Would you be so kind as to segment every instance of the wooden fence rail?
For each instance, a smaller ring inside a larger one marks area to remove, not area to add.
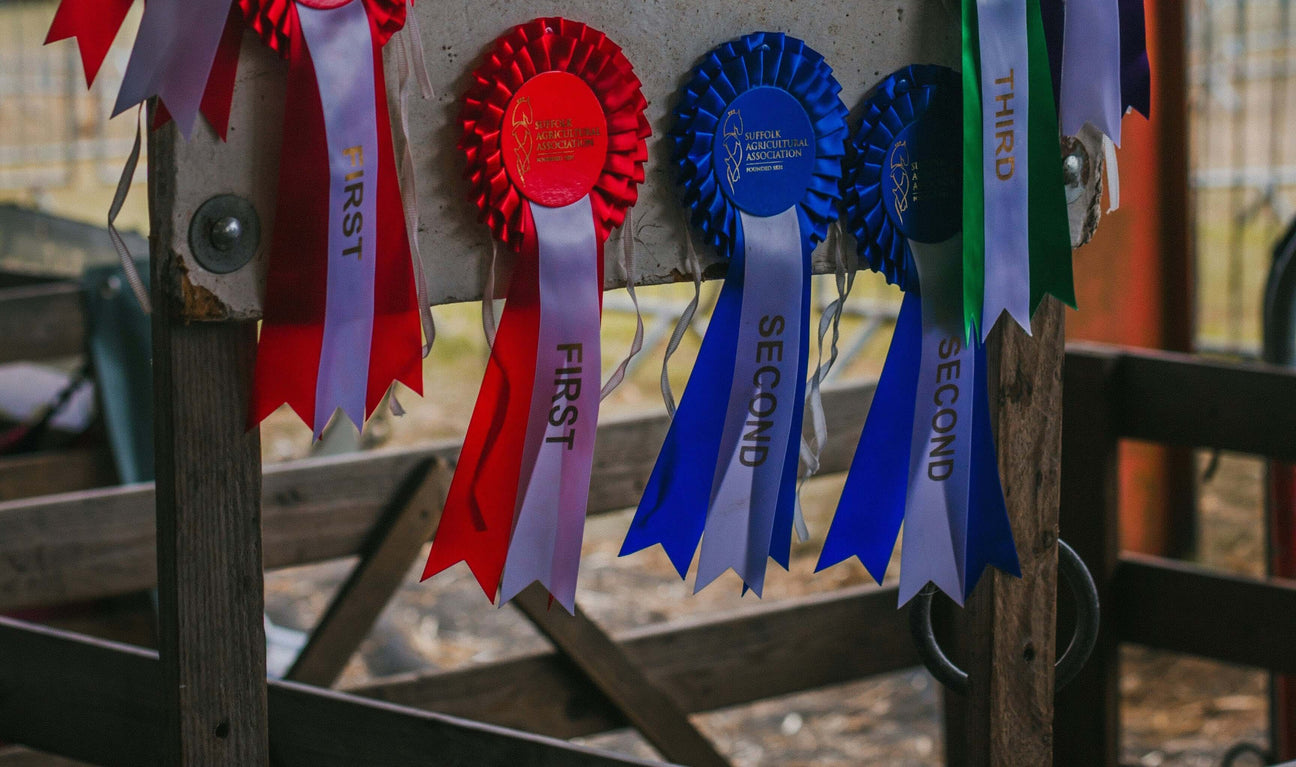
[[[1085,669],[1059,697],[1055,725],[1054,763],[1060,767],[1086,767],[1118,764],[1120,737],[1119,645],[1126,642],[1281,671],[1296,667],[1296,582],[1233,576],[1172,560],[1120,554],[1116,462],[1120,439],[1132,439],[1192,447],[1237,451],[1289,460],[1296,456],[1296,408],[1296,371],[1262,364],[1225,364],[1185,355],[1076,344],[1068,348],[1065,372],[1061,533],[1088,564],[1098,589],[1103,612],[1097,648]]]
[[[1137,439],[1296,458],[1296,414],[1285,405],[1296,400],[1296,373],[1259,365],[1226,365],[1183,356],[1074,346],[1066,358],[1061,533],[1088,561],[1103,599],[1103,626],[1094,660],[1058,700],[1053,757],[1057,765],[1116,765],[1119,730],[1116,650],[1123,641],[1291,673],[1296,663],[1296,582],[1224,575],[1195,565],[1121,553],[1116,545],[1115,456],[1120,439]],[[911,667],[918,661],[893,589],[864,587],[642,628],[613,638],[634,669],[685,713],[711,710]],[[124,593],[154,584],[152,487],[138,486],[0,504],[0,609]],[[381,680],[349,693],[397,707],[363,714],[379,718],[377,726],[424,732],[420,711],[434,711],[567,739],[629,724],[597,682],[559,651],[535,653],[479,667]],[[409,495],[412,474],[454,461],[453,444],[300,462],[267,469],[263,489],[266,566],[276,567],[365,552],[399,488]],[[0,633],[0,737],[95,761],[118,763],[111,749],[139,748],[112,737],[92,747],[70,734],[81,721],[14,713],[36,682],[16,659],[29,658],[50,700],[79,700],[75,712],[111,710],[147,722],[155,715],[113,702],[148,687],[144,700],[156,706],[156,687],[123,679],[138,673],[157,675],[157,664],[148,653],[3,622]],[[610,422],[601,427],[590,513],[602,513],[634,504],[653,457],[643,446],[661,438],[667,423],[661,416]],[[826,395],[833,437],[825,456],[825,473],[846,469],[873,389],[867,385],[833,390]],[[318,711],[325,722],[356,699],[320,696],[296,685],[270,687],[271,745],[298,741],[296,711]],[[49,673],[51,653],[68,660],[68,673]],[[414,753],[414,734],[392,744],[402,754]]]

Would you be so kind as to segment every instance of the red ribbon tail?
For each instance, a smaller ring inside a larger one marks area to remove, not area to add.
[[[488,597],[495,602],[512,532],[535,370],[540,312],[538,245],[529,207],[524,206],[524,238],[495,342],[423,578],[427,578],[459,562],[465,561]]]
[[[378,200],[378,246],[375,276],[374,318],[366,399],[366,416],[371,414],[393,382],[400,382],[418,394],[422,395],[421,323],[414,282],[417,276],[413,266],[396,166],[380,46],[374,41],[374,64],[379,165]]]
[[[86,81],[87,89],[91,86],[134,0],[62,0],[56,12],[45,40],[45,44],[76,37]]]
[[[262,328],[258,347],[251,414],[252,424],[258,423],[285,402],[308,424],[314,423],[317,372],[322,344],[327,280],[329,162],[322,105],[312,62],[304,41],[298,36],[291,44],[286,95],[277,205],[268,264]]]

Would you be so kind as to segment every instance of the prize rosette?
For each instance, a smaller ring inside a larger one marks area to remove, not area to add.
[[[637,199],[650,131],[640,84],[623,52],[604,34],[584,24],[560,18],[541,18],[520,26],[498,39],[475,74],[463,101],[461,142],[471,197],[494,235],[518,253],[501,321],[423,578],[465,561],[487,595],[505,602],[537,580],[569,611],[573,610],[600,395],[600,326],[604,242]]]
[[[959,74],[944,67],[915,65],[888,76],[869,97],[852,149],[844,184],[847,218],[863,261],[905,292],[903,303],[878,387],[818,564],[820,570],[856,555],[880,584],[904,523],[899,592],[902,605],[931,581],[962,605],[988,564],[1018,576],[1019,568],[998,474],[985,383],[984,349],[976,335],[968,343],[963,323],[961,216],[961,86]]]
[[[395,380],[421,393],[420,325],[412,262],[395,162],[382,64],[381,46],[405,23],[405,0],[238,0],[246,21],[268,46],[289,61],[275,224],[269,255],[263,316],[252,397],[252,420],[258,422],[285,402],[312,427],[317,439],[338,409],[359,428]]]
[[[253,425],[285,402],[311,426],[317,439],[338,409],[359,428],[396,380],[421,393],[420,321],[411,251],[395,162],[381,55],[382,46],[406,22],[406,0],[148,0],[117,99],[114,115],[156,94],[161,100],[155,122],[173,119],[187,138],[200,110],[223,139],[227,130],[243,23],[289,63],[274,231],[269,254],[262,326],[249,416]],[[133,0],[62,0],[46,41],[77,37],[88,83],[93,79]],[[133,153],[118,193],[123,196],[135,158]],[[120,199],[108,217],[111,228]]]
[[[731,567],[758,596],[762,590],[768,557],[787,567],[795,509],[798,460],[807,373],[811,251],[835,217],[847,131],[839,87],[823,57],[799,40],[779,33],[755,33],[716,48],[699,63],[679,98],[671,137],[690,220],[731,263],[695,366],[621,551],[622,556],[660,543],[682,578],[701,544],[696,589],[701,589]]]

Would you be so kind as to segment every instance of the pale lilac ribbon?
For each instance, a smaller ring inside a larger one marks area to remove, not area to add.
[[[730,390],[717,467],[701,545],[695,591],[700,591],[731,567],[757,596],[761,596],[792,423],[798,380],[802,287],[805,278],[797,206],[771,217],[758,217],[739,212],[745,245],[742,299],[733,379]]]
[[[134,119],[136,130],[133,145],[119,178],[107,217],[107,226],[110,239],[118,255],[124,275],[138,303],[145,314],[151,314],[151,301],[137,269],[134,259],[116,226],[116,221],[127,197],[134,178],[141,150],[143,108],[141,104]]]
[[[936,245],[909,241],[921,286],[922,344],[910,449],[909,481],[906,496],[898,604],[904,605],[930,581],[961,605],[963,600],[972,449],[974,387],[976,379],[975,352],[965,344],[961,295],[961,236]]]
[[[693,242],[687,213],[682,213],[685,250],[685,262],[693,281],[694,295],[678,319],[664,352],[660,380],[660,387],[664,405],[669,419],[673,419],[676,411],[676,403],[671,387],[669,376],[669,361],[678,348],[691,325],[699,305],[702,280],[702,268]]]
[[[845,302],[851,292],[856,271],[847,267],[840,221],[836,221],[829,227],[825,248],[833,258],[835,283],[837,298],[822,311],[818,327],[817,361],[815,371],[808,382],[805,411],[811,422],[811,440],[802,435],[799,456],[803,469],[800,475],[797,493],[797,502],[794,514],[794,531],[799,542],[809,541],[809,531],[805,521],[800,497],[805,481],[817,473],[821,465],[821,456],[827,440],[827,422],[822,400],[822,385],[838,360],[838,347],[840,335],[840,324]],[[826,363],[823,357],[826,337],[831,329],[830,353]]]
[[[1109,202],[1108,213],[1114,212],[1120,208],[1120,182],[1118,162],[1116,147],[1112,139],[1104,134],[1102,138]]]
[[[298,3],[298,17],[313,62],[322,105],[330,168],[326,307],[317,383],[314,421],[317,438],[338,408],[359,428],[364,420],[374,313],[377,207],[379,163],[372,42],[369,21],[362,0],[354,0],[330,10],[317,10]],[[298,190],[280,190],[280,194],[302,193]]]
[[[409,110],[409,95],[414,78],[419,81],[422,98],[426,100],[435,96],[427,74],[413,9],[408,14],[409,25],[395,35],[398,82],[398,105],[402,152],[398,172],[398,181],[402,194],[404,217],[413,265],[417,301],[424,338],[422,353],[424,358],[428,357],[436,337],[436,328],[431,312],[418,235],[420,218],[416,178],[412,151],[410,145]],[[411,38],[408,46],[404,40],[407,36]]]
[[[1030,334],[1030,301],[1028,148],[1029,58],[1026,17],[1026,0],[977,0],[981,69],[985,251],[985,275],[981,334],[985,339],[1004,312]]]
[[[597,244],[589,195],[572,204],[554,209],[532,204],[539,249],[540,322],[535,375],[521,472],[518,507],[501,584],[501,603],[506,602],[538,580],[563,607],[574,613],[577,576],[587,506],[600,397],[600,287],[596,274]]]
[[[229,15],[231,0],[148,0],[112,114],[116,115],[154,95],[160,96],[185,138],[191,136],[222,33]]]
[[[644,335],[644,326],[642,314],[637,298],[635,284],[637,277],[634,248],[633,208],[628,208],[621,230],[622,254],[621,262],[626,282],[626,289],[634,307],[636,318],[636,328],[628,353],[612,372],[600,391],[600,400],[605,399],[616,390],[624,380],[632,359],[643,349]]]
[[[1085,122],[1090,122],[1118,146],[1121,142],[1122,100],[1121,95],[1120,16],[1119,0],[1068,0],[1065,4],[1065,33],[1061,74],[1060,113],[1060,127],[1064,135],[1077,135]]]

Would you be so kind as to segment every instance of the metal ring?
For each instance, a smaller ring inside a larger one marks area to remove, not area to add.
[[[1076,601],[1076,629],[1065,651],[1055,664],[1055,694],[1073,680],[1089,658],[1097,642],[1100,609],[1096,586],[1088,569],[1077,553],[1065,541],[1058,540],[1059,570]],[[955,692],[966,694],[968,690],[968,674],[953,663],[943,651],[935,636],[931,620],[932,599],[936,591],[934,586],[929,585],[918,594],[910,610],[910,629],[921,659],[928,670],[942,685]]]
[[[1233,767],[1234,763],[1241,757],[1245,755],[1250,755],[1258,757],[1264,765],[1272,762],[1274,758],[1262,748],[1255,744],[1247,742],[1243,742],[1235,745],[1225,752],[1220,763],[1221,767]]]

